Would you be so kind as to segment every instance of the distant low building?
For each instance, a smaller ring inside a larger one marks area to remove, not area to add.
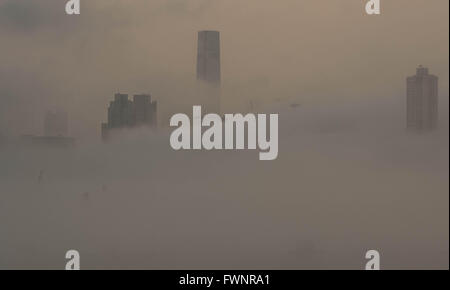
[[[151,100],[151,95],[145,94],[134,95],[132,102],[129,98],[127,94],[119,94],[115,94],[114,100],[110,102],[108,109],[108,120],[106,123],[102,123],[101,132],[103,140],[108,140],[112,130],[124,128],[133,128],[142,126],[153,127],[157,127],[157,102]]]
[[[48,111],[44,117],[43,128],[44,136],[28,135],[24,135],[20,136],[19,141],[19,145],[36,147],[57,148],[69,148],[75,146],[75,139],[68,136],[68,116],[66,112],[60,111]]]
[[[60,148],[69,148],[75,146],[75,139],[70,137],[62,136],[42,136],[26,135],[22,135],[20,138],[20,143],[21,145],[37,147]]]
[[[416,75],[407,78],[407,128],[418,131],[429,131],[434,129],[437,127],[438,119],[438,77],[435,76],[428,73],[428,69],[419,65],[416,71]]]

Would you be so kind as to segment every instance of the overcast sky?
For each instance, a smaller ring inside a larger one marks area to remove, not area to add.
[[[98,0],[82,1],[82,12],[80,16],[65,16],[64,7],[66,0],[0,0],[0,96],[2,105],[0,109],[0,129],[15,136],[26,133],[38,134],[42,132],[42,117],[46,109],[63,108],[69,112],[71,133],[76,137],[96,137],[99,133],[100,123],[106,119],[106,107],[115,92],[137,93],[150,92],[160,103],[160,118],[177,110],[177,105],[189,103],[189,99],[195,97],[195,76],[196,34],[198,30],[213,29],[221,31],[223,103],[232,110],[241,110],[250,99],[263,104],[278,100],[294,100],[301,103],[358,101],[386,97],[403,99],[405,95],[405,76],[413,74],[418,63],[428,66],[431,72],[440,77],[439,87],[441,98],[448,98],[448,4],[447,0],[410,0],[382,1],[382,16],[365,16],[364,6],[366,1],[344,0],[339,1],[291,0],[150,0]]]
[[[82,268],[134,268],[155,269],[204,268],[275,269],[328,268],[361,269],[366,261],[363,256],[368,249],[380,249],[382,268],[448,269],[449,206],[448,83],[448,0],[410,0],[382,1],[382,16],[365,16],[363,0],[82,0],[82,15],[65,16],[63,0],[0,0],[0,133],[16,136],[25,133],[42,134],[43,115],[46,109],[61,108],[69,111],[71,135],[77,138],[77,147],[62,151],[6,145],[0,148],[0,268],[63,268],[65,251],[76,248],[81,254]],[[228,111],[245,111],[249,100],[255,101],[257,110],[279,112],[279,158],[269,162],[259,161],[256,150],[173,151],[169,144],[170,130],[122,132],[117,140],[106,145],[100,143],[100,123],[106,120],[106,108],[114,93],[151,93],[158,101],[160,118],[185,108],[197,100],[195,68],[197,30],[220,29],[222,45],[222,101]],[[430,72],[439,76],[440,112],[439,128],[431,134],[410,134],[405,130],[406,76],[414,74],[419,63],[429,67]]]

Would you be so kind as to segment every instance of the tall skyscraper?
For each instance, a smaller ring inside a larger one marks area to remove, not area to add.
[[[438,115],[438,77],[429,74],[427,68],[419,66],[416,71],[416,75],[407,78],[407,128],[420,131],[427,131],[435,129],[437,127]]]
[[[109,136],[112,129],[137,127],[142,126],[155,127],[157,124],[157,105],[156,101],[151,101],[151,96],[146,94],[136,95],[133,96],[133,101],[129,100],[128,94],[115,94],[114,101],[111,101],[108,110],[108,119],[107,123],[102,123],[102,137],[105,141]]]
[[[220,53],[220,35],[218,31],[199,31],[198,34],[197,61],[197,79],[200,84],[199,89],[201,89],[198,93],[203,99],[202,104],[202,108],[205,113],[220,113],[221,108],[221,92],[220,88],[221,80]]]
[[[215,85],[220,85],[221,78],[220,65],[220,35],[218,31],[199,31],[198,34],[197,64],[197,79],[202,80]]]
[[[156,116],[157,105],[156,101],[151,102],[151,96],[146,94],[142,94],[138,95],[133,95],[133,126],[139,126],[143,125],[152,126],[156,126],[157,122]]]
[[[66,112],[58,111],[52,112],[54,111],[49,111],[45,114],[44,121],[44,135],[48,137],[64,136],[67,137],[68,135],[68,116]]]

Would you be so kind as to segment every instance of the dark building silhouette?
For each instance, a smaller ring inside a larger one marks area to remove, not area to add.
[[[221,80],[220,63],[220,35],[218,31],[199,31],[198,34],[197,61],[197,79],[202,80],[215,85],[219,85]]]
[[[111,101],[108,110],[108,119],[107,123],[102,123],[102,139],[105,140],[109,137],[111,130],[123,128],[129,128],[143,126],[156,127],[157,123],[157,105],[156,101],[151,101],[151,96],[146,94],[134,95],[132,101],[129,99],[127,94],[121,94],[115,94],[114,101]]]
[[[407,128],[412,130],[425,131],[433,130],[437,127],[438,117],[438,77],[429,74],[427,68],[419,66],[416,71],[416,75],[407,78]]]
[[[140,94],[142,95],[133,95],[133,126],[139,126],[143,125],[156,126],[157,123],[156,114],[157,105],[155,101],[151,101],[151,95]]]
[[[205,113],[220,113],[220,103],[221,94],[220,90],[221,78],[220,53],[220,33],[217,31],[199,31],[198,34],[197,59],[197,79],[201,84],[200,88],[203,90],[199,93],[206,97],[202,104],[202,108]]]

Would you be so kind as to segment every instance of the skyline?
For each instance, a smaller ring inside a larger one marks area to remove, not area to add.
[[[58,107],[70,113],[72,134],[80,138],[94,139],[100,131],[94,125],[105,119],[104,105],[117,89],[132,93],[150,92],[160,104],[160,118],[167,120],[171,114],[191,105],[201,98],[195,85],[196,35],[198,30],[215,29],[221,31],[222,45],[222,99],[227,101],[222,105],[230,111],[245,110],[251,100],[256,106],[275,104],[281,101],[312,105],[342,102],[368,103],[382,98],[404,99],[404,77],[419,64],[424,64],[441,78],[440,89],[441,107],[445,107],[448,97],[448,25],[444,22],[448,17],[448,1],[437,0],[425,5],[420,1],[396,1],[383,4],[384,14],[374,17],[365,15],[362,7],[349,0],[337,6],[333,2],[301,1],[288,1],[278,6],[271,1],[200,1],[191,1],[187,4],[180,1],[134,1],[133,6],[120,1],[97,1],[84,3],[86,12],[78,17],[63,16],[55,0],[46,0],[24,7],[28,1],[1,0],[0,5],[0,37],[5,40],[0,61],[0,96],[4,105],[1,109],[0,130],[4,132],[37,133],[43,112]],[[27,15],[27,19],[11,18],[12,15]],[[397,20],[401,12],[402,22]]]
[[[419,65],[414,76],[407,77],[407,98],[406,102],[407,110],[407,128],[410,129],[422,131],[429,131],[434,130],[439,126],[438,109],[438,92],[439,88],[438,83],[439,78],[433,74],[429,74],[428,68]]]
[[[82,1],[81,15],[65,15],[62,0],[0,0],[0,269],[62,269],[70,252],[80,255],[82,269],[214,269],[236,270],[363,269],[372,261],[377,269],[449,269],[449,0],[410,0],[382,1],[381,15],[366,15],[366,0],[132,0],[106,0]],[[407,130],[411,127],[433,129],[438,121],[436,130]]]

